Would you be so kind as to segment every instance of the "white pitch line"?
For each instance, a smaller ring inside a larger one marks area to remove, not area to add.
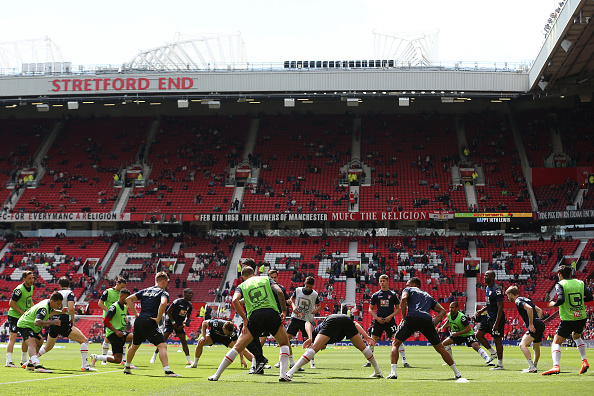
[[[0,383],[0,385],[13,384],[24,383],[29,382],[40,381],[57,379],[68,378],[84,376],[93,375],[103,374],[108,373],[120,372],[123,370],[118,370],[114,371],[101,372],[85,374],[74,375],[55,377],[41,378],[26,380],[20,381],[8,382]]]

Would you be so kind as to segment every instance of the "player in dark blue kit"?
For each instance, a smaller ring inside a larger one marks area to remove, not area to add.
[[[439,324],[444,317],[446,313],[445,309],[439,304],[426,292],[420,289],[421,283],[420,278],[413,277],[407,282],[407,286],[402,292],[400,306],[402,314],[404,318],[399,327],[394,339],[391,351],[391,374],[386,378],[391,379],[397,379],[397,375],[396,368],[399,356],[398,350],[402,343],[408,339],[414,332],[419,331],[423,334],[454,372],[456,378],[461,378],[461,375],[456,366],[453,360],[440,341],[435,326]],[[432,310],[437,312],[437,317],[433,320],[430,312]]]
[[[511,286],[506,290],[506,294],[509,300],[514,303],[528,330],[524,335],[519,346],[526,358],[529,365],[528,369],[524,369],[521,373],[537,373],[537,365],[540,355],[540,344],[542,340],[545,328],[545,324],[541,319],[543,311],[532,302],[532,300],[526,297],[520,297],[517,286]],[[531,355],[528,346],[533,343],[534,356],[534,360],[531,359]]]
[[[370,336],[376,341],[385,333],[388,338],[392,339],[397,330],[397,326],[395,322],[395,317],[400,311],[400,301],[396,293],[389,289],[389,277],[383,273],[379,278],[381,289],[372,295],[370,305],[368,311],[374,319],[371,325]],[[398,351],[402,357],[404,367],[411,367],[406,360],[405,349],[403,344]],[[362,367],[370,367],[371,363],[369,361]],[[370,346],[370,350],[374,351],[374,346]],[[374,312],[374,307],[377,307],[377,313]]]
[[[503,347],[502,338],[504,334],[504,328],[506,323],[506,319],[504,313],[504,295],[502,290],[495,282],[496,275],[494,271],[489,270],[485,273],[484,278],[486,286],[485,296],[487,300],[487,305],[476,312],[475,319],[478,323],[481,314],[486,310],[488,316],[481,321],[476,335],[478,340],[492,356],[497,355],[498,361],[497,365],[489,370],[503,370]],[[490,346],[489,341],[485,338],[485,334],[491,334],[494,340],[497,352]]]
[[[165,343],[174,330],[180,341],[187,360],[187,364],[192,364],[190,357],[184,328],[190,325],[191,315],[193,308],[191,301],[193,296],[193,291],[187,287],[184,291],[183,298],[176,299],[167,309],[163,334]],[[150,360],[151,365],[155,363],[158,353],[158,348],[154,353]]]
[[[215,319],[202,321],[201,335],[197,343],[195,351],[195,361],[185,368],[196,368],[203,351],[204,346],[207,346],[215,344],[222,344],[229,348],[233,348],[238,338],[238,332],[233,323],[234,322]],[[253,359],[253,356],[246,348],[240,356],[242,366],[247,367],[247,364],[244,359],[244,356],[251,360]]]
[[[167,307],[168,299],[169,295],[165,290],[169,281],[168,275],[164,272],[158,272],[155,277],[156,282],[155,286],[144,289],[126,298],[126,303],[136,318],[134,323],[133,340],[128,352],[128,359],[123,373],[130,374],[132,373],[130,366],[137,350],[142,343],[147,340],[157,347],[159,351],[159,357],[163,366],[166,376],[175,377],[180,377],[180,375],[175,373],[170,370],[168,362],[167,350],[163,335],[159,330],[158,325]],[[141,301],[141,313],[139,315],[134,306],[134,301]]]

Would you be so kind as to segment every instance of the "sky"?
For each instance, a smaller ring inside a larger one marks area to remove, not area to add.
[[[416,33],[438,29],[438,60],[446,62],[529,62],[535,58],[544,40],[542,32],[547,19],[559,2],[550,0],[450,0],[422,0],[414,1],[392,0],[306,0],[294,1],[272,0],[173,1],[103,0],[99,2],[62,0],[53,2],[30,0],[18,2],[4,2],[0,18],[0,49],[5,48],[1,42],[48,37],[61,48],[63,59],[76,65],[121,64],[132,59],[138,52],[172,42],[176,33],[187,35],[241,32],[246,48],[248,61],[254,63],[280,62],[290,60],[374,59],[374,30],[392,33]]]

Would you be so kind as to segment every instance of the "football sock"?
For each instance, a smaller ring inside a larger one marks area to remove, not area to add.
[[[104,342],[102,344],[102,353],[103,355],[107,355],[109,350],[109,344]]]
[[[373,367],[376,374],[381,373],[381,371],[374,357],[373,353],[369,347],[366,347],[362,352],[367,360],[370,362]]]
[[[453,371],[456,376],[457,376],[461,375],[457,368],[456,367],[455,362],[454,364],[449,367],[453,370]]]
[[[80,345],[80,349],[82,361],[82,366],[83,368],[88,367],[88,343],[81,343]]]
[[[313,361],[313,358],[315,354],[315,352],[313,349],[309,348],[295,364],[288,372],[287,374],[291,376],[300,368],[308,362]]]
[[[496,355],[496,351],[491,347],[489,347],[488,350],[489,354],[492,355]]]
[[[289,362],[289,347],[286,345],[284,345],[280,347],[279,359],[280,365],[280,377],[284,377],[286,373],[288,364]]]
[[[582,360],[584,360],[587,358],[586,353],[586,346],[582,338],[577,338],[579,339],[575,339],[575,342],[579,353]]]
[[[252,361],[251,367],[252,369],[255,368],[257,362],[256,358],[253,358]],[[199,360],[197,359],[194,361],[196,362]]]
[[[125,362],[126,362],[126,348],[124,348],[122,355],[122,361]]]
[[[529,366],[530,370],[531,369],[535,368],[535,366],[532,360],[533,359],[527,359]]]
[[[158,356],[158,352],[155,352],[152,357],[152,360],[156,360]]]
[[[222,373],[234,360],[237,357],[238,353],[234,348],[231,348],[224,357],[220,365],[215,374],[215,378],[219,378]]]
[[[560,344],[553,344],[551,348],[552,358],[554,367],[555,366],[559,366],[560,362],[561,352],[560,350],[561,348]]]
[[[41,356],[46,353],[45,346],[45,345],[41,347],[38,353],[38,356]],[[22,361],[24,361],[23,359]]]
[[[7,351],[6,356],[6,362],[7,364],[11,362],[12,362],[12,353],[8,353]]]
[[[21,363],[26,363],[28,360],[28,352],[21,352]],[[44,350],[44,351],[46,350],[42,347]]]
[[[398,350],[400,355],[402,358],[403,363],[406,363],[405,346],[401,345]]]
[[[37,355],[33,355],[35,356],[31,356],[31,361],[34,365],[35,366],[39,366],[40,364],[40,362]]]
[[[106,355],[97,355],[95,356],[96,360],[101,361],[107,361],[108,356]]]
[[[292,353],[291,355],[290,353],[289,357],[289,361],[290,365],[294,365],[295,363]]]
[[[482,358],[486,361],[489,359],[489,355],[487,354],[483,348],[479,348],[478,352]]]
[[[397,374],[397,364],[391,364],[391,373],[395,375]]]
[[[191,361],[190,355],[186,355],[187,362],[190,363]]]
[[[374,346],[370,346],[368,347],[373,353],[374,351]]]
[[[445,349],[453,359],[453,353],[450,345],[448,345],[444,347]]]
[[[503,366],[503,360],[502,359],[498,359],[498,366]]]
[[[171,371],[169,366],[163,366],[163,368],[166,373],[170,371]]]

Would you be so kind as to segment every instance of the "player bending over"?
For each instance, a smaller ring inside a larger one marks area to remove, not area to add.
[[[127,332],[127,313],[126,298],[131,294],[128,289],[124,288],[120,290],[119,299],[108,308],[104,321],[104,325],[106,329],[106,339],[108,339],[112,347],[113,356],[109,356],[105,354],[100,355],[92,354],[91,366],[95,367],[96,361],[107,362],[119,364],[125,359],[125,344],[132,341],[133,337],[132,333]]]
[[[191,315],[193,308],[191,301],[193,296],[192,289],[186,288],[183,293],[184,298],[178,298],[171,304],[169,306],[166,312],[165,326],[163,334],[164,339],[166,343],[171,334],[175,331],[176,335],[179,339],[186,357],[188,366],[192,364],[187,343],[185,331],[185,327],[189,326],[191,319]],[[158,355],[158,349],[156,349],[150,360],[150,364],[154,364]]]
[[[534,304],[531,299],[524,297],[519,297],[519,292],[517,286],[511,286],[506,290],[506,294],[509,300],[514,303],[528,330],[524,335],[519,346],[527,360],[529,365],[528,369],[524,369],[522,373],[537,373],[537,365],[540,355],[540,344],[542,340],[545,329],[545,325],[541,318],[543,313],[541,309]],[[533,343],[534,356],[534,360],[531,359],[531,355],[528,346]]]
[[[461,378],[461,374],[456,367],[455,363],[440,341],[435,327],[442,320],[446,313],[445,309],[439,304],[426,292],[420,289],[421,283],[420,278],[414,277],[407,282],[407,286],[402,292],[400,306],[403,317],[404,318],[399,327],[393,342],[391,352],[391,372],[387,379],[397,379],[397,373],[396,369],[399,356],[399,346],[418,330],[422,333],[441,356],[445,363],[447,363],[455,374],[455,378]],[[432,310],[437,312],[437,316],[433,321],[430,312]]]
[[[469,347],[472,347],[484,359],[486,364],[490,366],[495,366],[493,362],[494,358],[490,356],[480,346],[474,334],[472,324],[467,316],[463,313],[459,311],[459,306],[458,302],[452,302],[449,306],[450,311],[447,315],[447,322],[437,330],[440,332],[449,327],[451,329],[450,334],[442,343],[448,353],[453,357],[451,346],[453,344],[460,345],[465,344]]]
[[[38,358],[38,349],[43,343],[43,339],[40,334],[43,327],[51,325],[61,325],[61,320],[57,318],[49,320],[52,316],[61,314],[63,312],[58,310],[62,307],[63,295],[57,291],[52,293],[49,299],[43,300],[26,311],[17,322],[18,330],[23,340],[28,346],[28,352],[30,357],[30,361],[25,369],[41,373],[52,373],[52,371],[44,368],[41,364]]]
[[[370,364],[374,369],[374,373],[369,377],[374,378],[382,378],[383,376],[371,350],[365,343],[361,337],[362,336],[369,345],[375,345],[375,340],[367,334],[363,328],[348,315],[340,314],[332,314],[325,318],[325,320],[313,330],[313,325],[309,322],[306,323],[306,328],[309,338],[303,344],[303,348],[309,348],[290,370],[286,375],[290,377],[304,365],[313,359],[314,355],[321,350],[326,348],[326,344],[331,344],[342,341],[345,338],[349,339],[355,347],[361,351]]]
[[[98,371],[94,368],[89,366],[88,359],[88,340],[77,327],[74,326],[75,312],[75,297],[73,292],[69,290],[70,282],[67,277],[61,277],[58,282],[61,288],[58,292],[63,296],[61,307],[63,311],[67,309],[67,313],[53,316],[61,321],[59,325],[51,325],[49,329],[49,333],[46,344],[40,348],[38,355],[40,357],[52,350],[56,343],[58,335],[79,343],[82,362],[81,371]]]
[[[204,346],[207,346],[215,344],[222,344],[229,348],[233,348],[238,338],[237,332],[234,325],[231,321],[226,321],[215,319],[203,321],[202,325],[200,338],[197,343],[195,351],[195,361],[185,368],[196,368],[203,351]],[[244,359],[244,356],[250,360],[254,359],[253,356],[249,351],[244,350],[242,355],[240,355],[241,365],[247,368],[247,364]]]

